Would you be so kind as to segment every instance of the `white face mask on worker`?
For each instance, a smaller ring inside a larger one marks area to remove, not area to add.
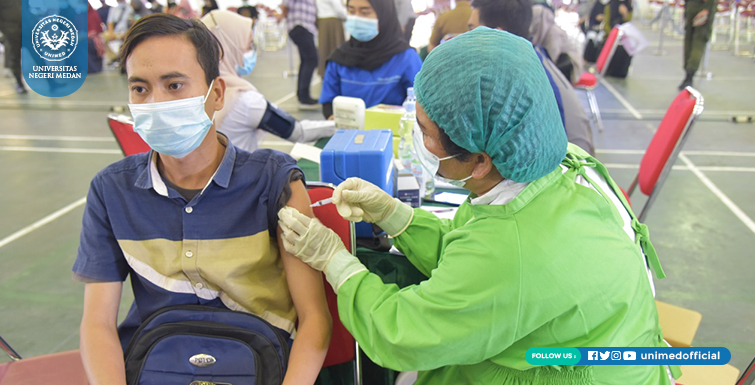
[[[443,182],[459,187],[463,188],[468,180],[472,178],[472,174],[460,180],[456,180],[445,178],[437,174],[439,169],[440,162],[457,157],[460,154],[440,158],[431,152],[425,147],[421,130],[418,128],[418,124],[415,124],[413,134],[413,145],[419,161],[423,168],[435,178]]]

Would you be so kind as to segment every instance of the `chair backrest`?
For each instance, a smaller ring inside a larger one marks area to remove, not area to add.
[[[8,356],[11,360],[16,361],[21,359],[22,358],[0,335],[0,349],[4,351]]]
[[[133,122],[127,115],[113,114],[109,114],[107,118],[109,126],[116,140],[125,156],[146,152],[150,151],[150,147],[143,140],[133,129]]]
[[[755,381],[755,357],[753,359],[743,373],[736,383],[736,385],[752,385]]]
[[[622,32],[617,25],[611,31],[606,39],[596,62],[596,68],[599,74],[603,75],[607,69],[608,65],[615,52],[621,37]]]
[[[0,364],[0,385],[47,385],[51,384],[62,385],[80,385],[88,383],[80,355],[78,350],[69,351],[22,359],[6,363]]]
[[[329,284],[325,282],[326,297],[333,322],[330,346],[323,366],[326,367],[350,361],[356,358],[355,340],[342,324],[339,318],[336,295]],[[346,220],[339,215],[333,203],[313,208],[314,214],[324,225],[338,234],[343,242],[353,255],[355,252],[355,235],[354,224]],[[313,202],[332,197],[335,186],[331,184],[314,182],[308,182],[307,187],[310,200]]]
[[[655,198],[688,137],[695,119],[703,110],[703,98],[701,94],[691,87],[687,87],[678,94],[666,112],[642,159],[637,177],[630,187],[629,194],[630,196],[638,184],[643,194],[648,195],[648,199],[638,218],[641,222]]]

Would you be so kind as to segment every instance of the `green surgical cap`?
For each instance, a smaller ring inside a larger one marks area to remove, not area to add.
[[[484,152],[491,156],[493,163],[503,177],[518,182],[530,182],[545,176],[558,166],[566,154],[567,140],[554,95],[542,64],[529,41],[506,32],[483,27],[479,27],[444,43],[434,49],[424,62],[420,71],[416,76],[414,86],[418,103],[432,120],[459,146],[471,152]]]

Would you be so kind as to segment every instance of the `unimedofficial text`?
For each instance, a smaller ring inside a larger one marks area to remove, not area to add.
[[[674,360],[672,359],[681,360],[688,360],[692,359],[703,360],[716,360],[720,359],[720,352],[705,352],[693,351],[691,352],[663,353],[661,352],[644,352],[640,353],[640,358],[643,360]]]

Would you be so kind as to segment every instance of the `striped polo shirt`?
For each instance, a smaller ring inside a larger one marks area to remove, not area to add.
[[[218,139],[227,147],[221,163],[207,186],[189,202],[165,183],[158,172],[155,152],[130,156],[103,169],[92,180],[87,198],[78,254],[73,270],[77,276],[98,281],[124,281],[130,274],[135,301],[125,320],[119,327],[121,342],[125,346],[142,321],[162,307],[185,304],[199,304],[252,313],[262,317],[275,326],[289,333],[293,331],[296,314],[286,281],[276,239],[278,201],[292,171],[298,169],[295,160],[287,155],[273,150],[261,149],[251,153],[236,148],[220,134]]]

